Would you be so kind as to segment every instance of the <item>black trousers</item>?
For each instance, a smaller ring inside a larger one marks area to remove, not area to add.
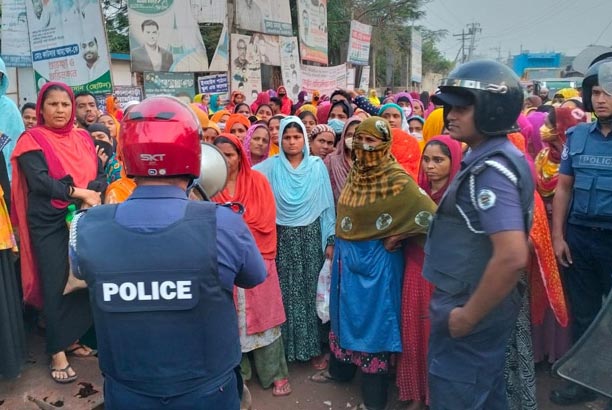
[[[388,374],[384,373],[371,374],[367,373],[362,373],[361,388],[363,403],[370,410],[384,410],[387,403],[388,379]],[[329,372],[333,379],[342,382],[348,382],[353,378],[357,370],[357,366],[351,363],[344,363],[335,358],[333,354],[330,354],[329,367]]]

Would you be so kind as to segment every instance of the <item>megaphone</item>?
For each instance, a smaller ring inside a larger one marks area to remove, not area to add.
[[[227,183],[228,175],[228,166],[224,154],[214,145],[207,143],[201,143],[201,167],[200,176],[194,188],[195,191],[201,196],[203,200],[209,200],[223,189]]]

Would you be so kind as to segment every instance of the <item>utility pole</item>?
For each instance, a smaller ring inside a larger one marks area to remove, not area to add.
[[[501,51],[502,51],[501,45],[498,45],[498,47],[490,48],[490,50],[498,52],[497,53],[496,61],[497,61],[501,63],[503,58],[502,57]]]
[[[455,59],[456,62],[460,53],[461,55],[461,61],[459,62],[463,63],[466,61],[465,48],[465,42],[467,38],[467,34],[465,33],[465,29],[463,29],[461,34],[453,34],[453,37],[460,37],[459,41],[461,41],[461,46],[456,58]]]
[[[473,53],[475,49],[475,44],[476,34],[482,32],[482,29],[480,28],[480,24],[476,22],[474,22],[468,25],[468,35],[471,36],[469,49],[468,50],[468,61],[472,60]]]

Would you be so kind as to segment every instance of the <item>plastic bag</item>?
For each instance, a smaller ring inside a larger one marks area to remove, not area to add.
[[[331,260],[326,259],[320,271],[318,279],[316,298],[316,311],[318,316],[322,321],[323,323],[327,323],[330,319],[329,312],[330,296],[331,274]]]

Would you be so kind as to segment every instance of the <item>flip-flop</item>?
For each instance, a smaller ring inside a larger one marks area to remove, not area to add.
[[[83,358],[96,357],[97,353],[97,351],[93,349],[89,348],[82,344],[78,343],[74,345],[74,347],[65,351],[65,354],[68,356]],[[89,349],[89,350],[87,354],[81,354],[75,353],[80,350],[85,350]]]
[[[272,392],[273,396],[285,396],[290,395],[292,391],[291,386],[288,380],[289,379],[282,379],[280,380],[274,381],[274,386]]]
[[[331,383],[335,381],[327,370],[322,370],[314,374],[309,377],[309,380],[316,383],[323,384]]]
[[[329,354],[327,353],[328,354],[323,354],[312,359],[311,360],[311,364],[315,370],[323,370],[327,369],[329,360]]]
[[[69,363],[65,368],[61,369],[57,369],[52,367],[52,365],[49,366],[50,371],[50,375],[53,380],[58,383],[63,384],[71,383],[77,379],[77,376],[76,371],[73,376],[69,376],[69,370],[70,370],[74,371]],[[59,378],[54,376],[53,373],[56,372],[63,372],[69,377],[65,378]]]

